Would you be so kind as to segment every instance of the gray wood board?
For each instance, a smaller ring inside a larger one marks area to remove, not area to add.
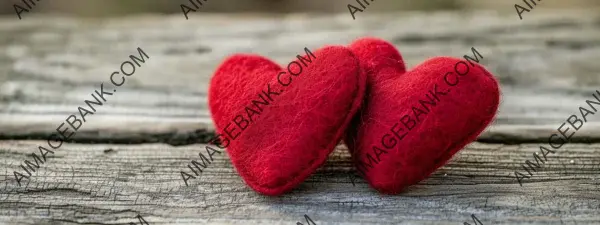
[[[600,15],[596,10],[580,11],[537,9],[521,21],[514,13],[501,14],[491,11],[463,12],[407,12],[386,14],[363,13],[354,21],[349,14],[319,15],[294,14],[284,15],[264,15],[196,14],[186,21],[180,15],[166,16],[149,15],[145,16],[103,19],[64,18],[53,16],[30,17],[19,22],[11,16],[0,18],[0,73],[0,139],[44,139],[70,114],[77,113],[77,109],[102,82],[109,83],[109,75],[141,47],[150,57],[95,114],[90,116],[74,138],[79,142],[130,143],[161,142],[175,144],[202,143],[215,132],[207,108],[207,85],[214,69],[226,56],[238,52],[255,53],[267,56],[284,65],[307,47],[314,50],[326,44],[344,45],[362,36],[376,36],[393,42],[401,50],[409,68],[428,58],[439,55],[462,57],[474,46],[484,56],[482,63],[500,79],[504,98],[495,124],[480,137],[480,141],[516,143],[542,141],[570,115],[578,113],[578,109],[600,85]],[[600,140],[600,118],[595,114],[587,124],[588,132],[579,133],[574,142],[594,142]]]
[[[341,145],[330,156],[327,163],[292,192],[279,197],[270,197],[259,195],[246,186],[234,170],[225,153],[214,155],[214,160],[198,179],[190,180],[190,186],[185,186],[179,174],[181,170],[186,171],[191,159],[197,159],[199,151],[206,154],[202,144],[175,147],[163,144],[120,145],[110,144],[67,144],[48,156],[46,163],[20,188],[12,174],[29,154],[37,151],[37,147],[45,141],[0,141],[0,165],[5,170],[0,186],[0,224],[110,224],[136,222],[135,218],[139,213],[151,224],[277,224],[286,225],[306,222],[302,219],[305,213],[319,225],[332,224],[445,224],[454,225],[466,222],[473,224],[470,215],[474,214],[485,224],[600,224],[600,144],[568,144],[548,156],[545,163],[521,188],[513,174],[515,170],[523,172],[520,165],[526,160],[533,160],[532,154],[540,151],[537,144],[508,145],[500,144],[472,143],[430,177],[397,196],[381,195],[369,187],[362,178],[357,178],[355,187],[350,181],[349,174],[354,171],[346,149]]]

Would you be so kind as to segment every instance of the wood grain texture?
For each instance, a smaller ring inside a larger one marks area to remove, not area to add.
[[[526,160],[531,160],[534,152],[539,151],[537,144],[512,145],[473,143],[463,150],[447,165],[438,170],[428,179],[397,196],[380,195],[358,177],[355,187],[350,181],[349,172],[353,171],[347,150],[340,145],[323,167],[291,193],[278,197],[261,196],[246,187],[233,169],[226,155],[216,155],[214,160],[198,179],[192,180],[189,187],[184,184],[178,173],[205,148],[201,144],[175,147],[162,144],[123,145],[101,144],[67,144],[58,150],[23,187],[18,187],[11,173],[36,146],[45,143],[38,141],[1,141],[0,146],[0,162],[5,170],[0,187],[0,221],[6,224],[112,224],[132,222],[138,213],[152,224],[293,224],[304,222],[303,215],[307,214],[318,224],[460,224],[471,221],[470,215],[474,214],[485,224],[600,224],[600,144],[568,144],[549,156],[547,162],[521,188],[512,173]]]
[[[314,50],[326,44],[347,44],[358,37],[377,36],[392,42],[401,50],[409,68],[428,58],[439,55],[459,57],[471,53],[471,47],[475,47],[484,57],[481,62],[498,77],[502,84],[503,100],[495,123],[479,140],[489,142],[536,142],[544,139],[582,105],[600,85],[600,16],[595,10],[581,11],[537,9],[521,21],[512,13],[500,14],[492,11],[423,13],[409,12],[387,14],[363,13],[359,19],[353,21],[349,14],[325,15],[292,14],[288,15],[249,15],[199,14],[186,21],[179,16],[146,16],[98,20],[51,17],[31,17],[18,23],[12,17],[0,18],[0,32],[7,35],[0,35],[0,139],[43,139],[80,106],[101,83],[109,84],[109,75],[141,47],[151,57],[108,100],[107,104],[89,119],[74,138],[80,142],[129,143],[160,142],[174,144],[201,143],[214,133],[207,107],[207,85],[214,69],[226,56],[238,52],[256,53],[267,56],[284,65],[307,47]],[[586,125],[591,130],[576,137],[580,142],[594,142],[600,140],[600,120],[597,115]],[[193,132],[201,138],[189,138]]]

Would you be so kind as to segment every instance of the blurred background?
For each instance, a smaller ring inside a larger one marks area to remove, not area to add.
[[[179,4],[184,3],[190,4],[189,1],[179,0],[155,0],[151,1],[145,0],[40,0],[35,12],[64,14],[91,17],[98,16],[119,16],[134,13],[182,13]],[[211,2],[199,11],[210,12],[265,12],[278,13],[301,12],[321,12],[325,13],[338,12],[348,12],[347,4],[358,5],[352,0],[224,0],[207,0]],[[514,4],[525,4],[520,0],[495,0],[491,1],[471,0],[376,0],[377,4],[373,4],[367,8],[371,11],[425,10],[463,10],[492,9],[496,11],[514,11]],[[554,8],[566,9],[571,8],[587,8],[600,6],[600,1],[596,0],[542,0],[543,8],[549,9]],[[17,3],[24,4],[17,0],[4,0],[0,5],[0,14],[15,14],[12,4]]]

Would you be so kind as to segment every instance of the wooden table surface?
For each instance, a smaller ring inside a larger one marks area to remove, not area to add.
[[[548,156],[547,160],[521,187],[514,174],[526,160],[534,160],[533,155],[571,114],[576,114],[600,87],[600,15],[597,10],[553,11],[535,9],[520,20],[516,14],[500,14],[493,11],[461,12],[408,12],[387,14],[361,13],[354,21],[349,14],[320,15],[252,15],[198,14],[185,21],[181,15],[166,16],[152,15],[104,19],[87,19],[50,16],[31,16],[19,21],[12,16],[0,18],[0,167],[4,170],[0,183],[0,224],[138,224],[138,214],[151,224],[305,224],[305,214],[318,224],[473,224],[472,214],[484,224],[600,224],[600,114],[589,115],[588,120],[569,143]],[[227,55],[239,52],[267,55],[283,65],[305,49],[316,49],[326,44],[344,45],[362,36],[375,36],[391,41],[399,48],[410,68],[430,57],[441,55],[461,57],[475,48],[483,55],[482,63],[499,78],[502,86],[502,102],[496,121],[481,136],[430,177],[397,196],[381,195],[369,187],[362,178],[350,179],[354,169],[344,146],[338,146],[325,165],[292,192],[278,197],[261,196],[248,188],[233,169],[226,154],[217,154],[206,170],[187,187],[180,175],[198,155],[214,132],[207,106],[207,85],[214,69]],[[110,75],[140,47],[150,57],[90,116],[73,137],[74,143],[66,143],[47,158],[33,174],[17,183],[13,171],[22,171],[21,165],[34,153],[69,115],[74,114],[101,84],[108,85]]]

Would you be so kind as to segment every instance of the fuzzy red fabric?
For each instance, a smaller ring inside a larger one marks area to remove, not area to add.
[[[323,47],[313,53],[315,57],[309,62],[297,60],[293,61],[284,69],[268,59],[259,56],[238,54],[228,58],[219,66],[211,80],[209,91],[209,107],[218,132],[221,137],[221,146],[226,148],[234,166],[246,183],[257,192],[267,195],[279,195],[292,189],[304,180],[324,162],[343,136],[348,125],[360,106],[365,93],[366,75],[361,73],[358,60],[347,47]],[[311,58],[309,53],[303,58]]]
[[[367,75],[367,90],[365,102],[350,128],[345,140],[353,156],[353,160],[358,170],[371,186],[383,193],[394,194],[400,193],[405,187],[415,184],[426,178],[438,168],[446,163],[453,155],[477,137],[494,118],[499,104],[499,87],[494,77],[479,64],[448,57],[436,57],[428,60],[407,72],[401,56],[391,43],[378,39],[366,38],[355,41],[350,47],[358,58]]]

